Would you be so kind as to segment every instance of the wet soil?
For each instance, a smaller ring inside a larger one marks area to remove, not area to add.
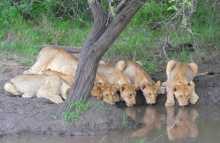
[[[104,134],[112,130],[116,130],[112,135],[116,140],[116,138],[120,139],[121,137],[114,134],[119,134],[126,137],[132,134],[140,135],[141,134],[145,135],[149,128],[158,128],[155,126],[160,123],[163,126],[167,125],[166,119],[168,115],[163,105],[165,100],[165,96],[160,96],[158,105],[154,106],[152,111],[148,109],[149,106],[139,107],[128,109],[119,108],[102,103],[93,99],[89,99],[93,106],[86,112],[78,120],[73,123],[68,123],[62,119],[63,104],[59,105],[53,104],[44,99],[37,98],[27,99],[17,97],[13,97],[4,92],[2,88],[4,83],[11,78],[23,72],[28,67],[16,62],[16,58],[9,58],[3,57],[0,62],[0,135],[17,134],[25,134],[30,133],[44,135],[59,135],[63,136],[74,135],[91,135]],[[205,121],[210,119],[219,123],[220,119],[219,104],[220,106],[220,73],[220,56],[217,56],[209,61],[205,61],[199,65],[201,72],[207,71],[207,69],[215,72],[217,74],[211,75],[196,77],[196,89],[200,97],[199,105],[189,106],[188,110],[192,108],[195,109],[203,120],[201,122],[205,123]],[[143,124],[146,128],[139,131],[141,133],[133,133],[135,128]],[[158,118],[154,116],[155,110],[161,113]],[[165,75],[161,72],[158,77],[165,80]],[[148,121],[148,117],[152,117],[152,121]],[[123,129],[125,129],[125,133],[123,133]],[[150,126],[154,124],[154,127]]]
[[[4,83],[11,78],[17,75],[22,73],[27,67],[20,64],[13,58],[2,58],[0,64],[0,135],[13,134],[30,133],[52,135],[50,134],[61,135],[88,135],[101,134],[105,133],[110,130],[115,129],[121,129],[123,125],[124,111],[114,106],[108,105],[99,101],[93,99],[89,99],[90,104],[92,105],[90,109],[81,116],[80,119],[71,123],[63,120],[63,104],[56,105],[51,103],[45,99],[36,98],[26,99],[19,97],[13,97],[8,94],[4,92],[3,87]]]

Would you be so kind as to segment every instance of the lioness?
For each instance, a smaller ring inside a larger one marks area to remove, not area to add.
[[[27,74],[19,75],[12,79],[8,82],[6,82],[4,86],[4,90],[8,92],[12,95],[19,96],[19,95],[25,98],[29,98],[34,96],[46,98],[50,100],[55,103],[62,103],[63,101],[66,97],[70,88],[70,87],[63,79],[59,77],[55,72],[53,75],[51,71],[50,73],[46,74],[40,74],[42,75],[34,74]]]
[[[73,55],[61,48],[45,47],[46,48],[42,48],[38,55],[37,59],[33,66],[29,69],[25,71],[24,70],[24,74],[41,74],[46,71],[50,71],[62,73],[62,78],[66,81],[71,85],[72,85],[74,80],[74,76],[78,63],[78,59]],[[106,82],[106,81],[103,77],[98,74],[96,76],[96,81],[99,82]],[[104,61],[100,61],[100,63],[104,63]]]
[[[135,86],[137,89],[141,89],[144,95],[145,99],[148,105],[149,104],[156,104],[157,94],[160,88],[160,81],[159,81],[156,83],[152,80],[150,76],[144,70],[141,66],[136,63],[130,61],[126,61],[122,60],[120,61],[118,61],[115,66],[116,68],[117,69],[123,72],[130,80]]]
[[[31,74],[39,74],[43,72],[43,71],[50,70],[59,72],[64,74],[71,75],[74,73],[77,67],[78,61],[74,56],[64,50],[65,49],[60,48],[44,47],[46,48],[42,48],[38,55],[37,59],[35,63],[29,70],[23,72],[26,74],[30,73]]]
[[[189,102],[192,104],[196,104],[199,98],[195,91],[195,85],[193,81],[193,79],[197,73],[198,72],[198,68],[197,64],[193,63],[189,63],[189,64],[179,62],[172,60],[170,60],[167,65],[166,70],[167,78],[166,85],[167,95],[167,99],[165,105],[166,106],[173,106],[175,103],[174,97],[176,98],[180,106],[185,106],[189,104]]]

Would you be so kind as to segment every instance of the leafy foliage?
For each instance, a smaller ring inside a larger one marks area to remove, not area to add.
[[[195,12],[192,17],[191,29],[193,33],[193,37],[189,34],[183,31],[181,27],[173,29],[163,28],[167,26],[172,26],[173,22],[166,24],[168,20],[176,14],[181,8],[181,4],[190,6],[190,0],[165,0],[161,1],[153,0],[149,0],[137,13],[133,18],[131,22],[114,44],[105,55],[105,59],[117,59],[122,58],[136,60],[140,61],[149,72],[153,72],[157,69],[158,61],[162,61],[160,53],[162,40],[169,32],[169,38],[171,43],[174,48],[183,43],[192,43],[194,39],[197,40],[199,49],[205,50],[209,50],[208,47],[219,47],[220,28],[219,27],[220,21],[219,17],[220,12],[216,1],[212,0],[197,0],[198,4]],[[52,44],[73,46],[82,46],[90,30],[92,21],[90,18],[87,0],[34,0],[30,1],[24,0],[0,0],[0,49],[12,52],[21,53],[24,55],[29,56],[34,60],[33,56],[38,52],[40,47],[47,44]],[[183,59],[191,60],[193,52],[182,51],[180,52],[172,52],[169,54],[169,58]],[[108,9],[108,0],[102,0],[104,9]]]
[[[88,102],[84,101],[76,101],[72,103],[68,106],[70,106],[67,112],[66,110],[64,113],[64,120],[67,121],[71,122],[75,121],[79,119],[81,114],[87,111],[91,106]]]

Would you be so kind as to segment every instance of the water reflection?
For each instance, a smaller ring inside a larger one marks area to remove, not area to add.
[[[199,114],[198,113],[195,109],[189,109],[191,110],[184,108],[179,108],[177,114],[175,114],[175,108],[166,108],[167,116],[167,128],[166,126],[167,133],[169,140],[173,141],[180,140],[187,138],[195,138],[198,136],[199,132],[196,122],[196,120]]]
[[[161,122],[160,118],[161,118],[160,114],[157,110],[157,109],[153,107],[149,107],[147,108],[143,108],[137,109],[133,108],[129,108],[125,110],[128,116],[132,118],[134,120],[138,122],[140,122],[144,125],[142,127],[138,129],[134,129],[133,133],[132,133],[131,137],[143,137],[148,136],[149,133],[155,129],[160,129],[161,127]]]
[[[167,143],[169,141],[179,141],[194,139],[198,137],[199,133],[199,131],[196,120],[197,119],[199,115],[196,109],[190,108],[177,108],[171,107],[169,108],[161,107],[165,109],[159,112],[157,107],[151,106],[147,106],[149,107],[135,109],[137,108],[131,108],[125,109],[125,111],[130,118],[131,118],[137,122],[139,122],[143,124],[143,126],[137,129],[134,129],[130,136],[132,138],[136,137],[141,138],[145,138],[145,141],[150,138],[153,138],[157,136],[166,136]]]
[[[0,139],[0,143],[40,143],[38,142],[45,143],[77,143],[81,142],[92,143],[146,143],[166,143],[175,142],[190,143],[194,142],[205,143],[209,142],[212,143],[219,142],[220,122],[219,116],[220,118],[219,108],[201,108],[193,109],[193,107],[181,108],[166,108],[163,106],[145,106],[147,107],[126,108],[125,111],[129,118],[133,120],[137,123],[141,123],[141,126],[135,129],[133,128],[127,128],[120,130],[116,130],[104,135],[94,136],[76,136],[72,137],[51,136],[44,136],[28,135],[28,134],[16,136],[6,136]],[[212,115],[216,112],[215,116]],[[214,121],[214,117],[216,117]]]

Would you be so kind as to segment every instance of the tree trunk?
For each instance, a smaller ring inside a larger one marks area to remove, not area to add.
[[[101,8],[100,4],[98,0],[89,0],[90,7],[92,11],[94,19],[94,23],[92,31],[89,36],[85,44],[80,53],[79,63],[77,69],[75,79],[75,83],[73,87],[70,92],[70,95],[66,103],[68,104],[76,100],[86,100],[89,95],[92,88],[96,73],[98,64],[100,59],[115,40],[126,26],[137,11],[145,2],[147,0],[126,0],[124,6],[110,22],[107,16]]]

